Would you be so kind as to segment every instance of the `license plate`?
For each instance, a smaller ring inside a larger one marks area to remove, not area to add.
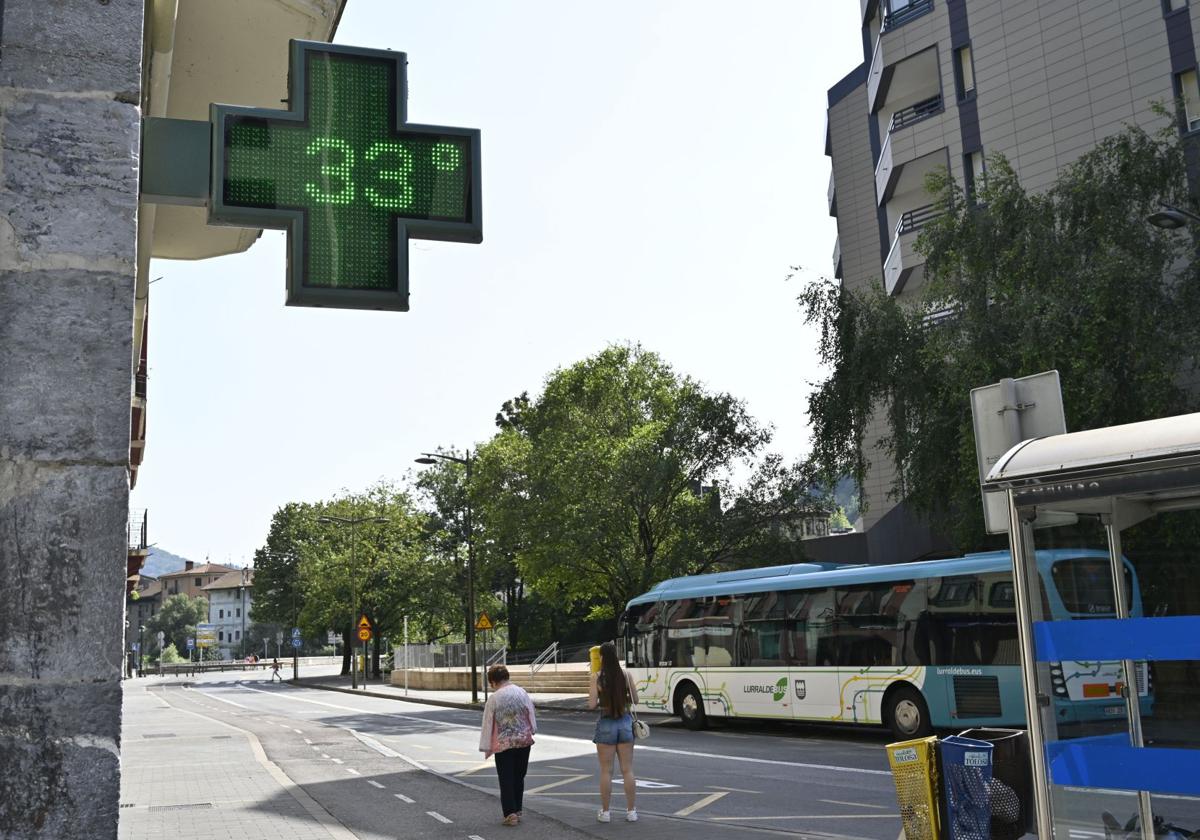
[[[1104,709],[1104,714],[1107,716],[1122,716],[1125,712],[1125,706],[1109,706]]]

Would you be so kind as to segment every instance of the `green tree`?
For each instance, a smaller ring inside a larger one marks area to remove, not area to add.
[[[182,593],[166,597],[157,613],[146,621],[147,636],[153,638],[159,632],[164,633],[164,645],[173,645],[177,650],[186,649],[186,638],[195,636],[196,625],[208,621],[209,601],[203,597],[192,598]]]
[[[839,507],[829,516],[829,526],[832,528],[849,528],[851,524],[843,508]]]
[[[1195,392],[1180,386],[1194,373],[1195,348],[1200,337],[1200,293],[1193,240],[1146,224],[1159,203],[1187,204],[1184,153],[1173,124],[1155,135],[1133,127],[1105,140],[1064,171],[1050,190],[1027,193],[1002,155],[989,157],[987,178],[976,196],[965,196],[944,171],[929,181],[930,190],[945,212],[922,231],[917,247],[925,256],[925,285],[914,305],[902,304],[878,286],[855,292],[825,280],[809,284],[799,298],[807,321],[820,329],[819,353],[830,374],[809,397],[814,466],[826,482],[848,474],[861,484],[873,454],[862,450],[867,426],[875,412],[884,419],[887,431],[877,455],[893,460],[898,476],[892,493],[931,517],[965,550],[989,544],[983,529],[969,397],[972,388],[1051,369],[1060,370],[1068,429],[1081,430],[1181,413],[1196,407]]]
[[[751,463],[771,439],[771,432],[751,418],[744,404],[729,394],[709,392],[694,380],[678,374],[657,355],[638,346],[613,346],[590,358],[552,374],[537,401],[518,400],[507,404],[499,419],[502,434],[511,429],[529,440],[520,487],[524,532],[517,560],[524,579],[566,602],[587,601],[597,606],[592,615],[612,617],[628,599],[666,577],[703,571],[739,560],[747,546],[770,532],[768,522],[782,513],[772,493],[786,483],[788,471],[775,461],[760,468],[749,492],[702,493],[718,479],[723,488],[732,466]]]

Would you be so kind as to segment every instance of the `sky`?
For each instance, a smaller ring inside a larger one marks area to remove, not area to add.
[[[796,298],[805,281],[829,275],[836,228],[825,203],[831,162],[823,153],[827,90],[862,60],[858,4],[765,0],[736,4],[714,0],[623,0],[601,4],[492,0],[439,3],[391,0],[349,0],[334,42],[407,52],[410,122],[480,128],[482,135],[483,244],[411,241],[409,313],[371,312],[285,307],[285,234],[268,230],[246,253],[193,262],[153,260],[150,299],[148,441],[131,507],[149,509],[150,542],[190,559],[244,565],[264,542],[273,512],[288,501],[317,501],[385,479],[403,480],[422,451],[465,448],[490,439],[500,404],[525,390],[536,396],[549,374],[618,343],[640,342],[685,375],[744,400],[754,418],[775,428],[772,449],[794,460],[808,452],[806,396],[822,374]]]

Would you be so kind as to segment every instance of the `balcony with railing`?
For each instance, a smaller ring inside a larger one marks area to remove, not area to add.
[[[944,120],[930,126],[928,130],[908,131],[914,126],[945,115],[943,99],[940,93],[895,111],[891,116],[875,172],[877,203],[882,206],[896,191],[899,180],[905,176],[905,171],[913,162],[934,152],[945,149]],[[923,169],[917,174],[922,182],[927,170]]]
[[[889,135],[909,127],[937,115],[944,110],[943,96],[939,93],[893,112],[888,128]]]
[[[834,173],[831,170],[827,191],[827,203],[830,216],[837,216],[837,208]]]
[[[921,229],[943,213],[939,205],[927,204],[903,212],[895,227],[890,249],[884,263],[884,278],[886,291],[890,295],[899,295],[907,288],[915,287],[923,279],[924,257],[916,250],[915,246]]]
[[[911,2],[903,2],[903,0],[889,0],[886,4],[887,8],[883,17],[882,31],[886,33],[894,30],[932,11],[934,5],[932,0],[911,0]]]
[[[932,22],[900,35],[889,36],[886,31],[876,38],[867,76],[868,109],[872,113],[882,110],[898,95],[908,97],[912,92],[924,89],[927,95],[940,90],[937,46],[937,36]]]

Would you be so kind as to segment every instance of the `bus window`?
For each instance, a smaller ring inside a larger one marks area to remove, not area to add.
[[[1012,606],[1002,606],[1006,587],[1011,587],[1010,575],[999,573],[982,577],[972,575],[930,579],[928,607],[921,621],[920,635],[928,641],[931,665],[1013,665],[1019,663],[1018,637],[1015,612]],[[983,596],[986,591],[989,597],[986,606]],[[999,599],[1000,604],[994,605],[992,599]]]
[[[703,663],[697,655],[697,664],[704,664],[709,667],[729,667],[735,665],[735,639],[732,619],[735,600],[731,595],[705,599],[702,611],[703,638],[697,641],[697,647],[704,645]]]
[[[744,666],[777,666],[787,664],[786,651],[784,594],[779,592],[749,594],[742,597],[742,620],[737,629],[737,664]]]
[[[897,642],[900,628],[895,612],[885,612],[885,605],[890,604],[894,584],[890,582],[845,588],[837,590],[837,607],[835,629],[836,660],[838,664],[860,666],[890,666],[898,664]]]
[[[659,613],[660,604],[649,604],[632,607],[625,615],[625,624],[628,657],[627,664],[631,667],[653,667],[657,665],[659,658],[657,651],[660,634],[659,628],[655,626],[655,620]]]
[[[786,606],[791,658],[790,664],[802,666],[821,666],[836,665],[834,590],[829,589],[797,590],[787,593]]]
[[[698,646],[703,647],[702,605],[693,599],[685,599],[668,604],[666,614],[666,635],[663,658],[660,662],[677,667],[693,667],[705,663],[697,660],[696,651]],[[702,649],[700,659],[704,659]]]
[[[1066,560],[1055,562],[1050,569],[1053,582],[1067,612],[1076,615],[1114,615],[1112,578],[1108,559],[1091,557]],[[1132,610],[1133,583],[1130,571],[1125,568],[1125,584],[1129,602],[1128,607]]]

